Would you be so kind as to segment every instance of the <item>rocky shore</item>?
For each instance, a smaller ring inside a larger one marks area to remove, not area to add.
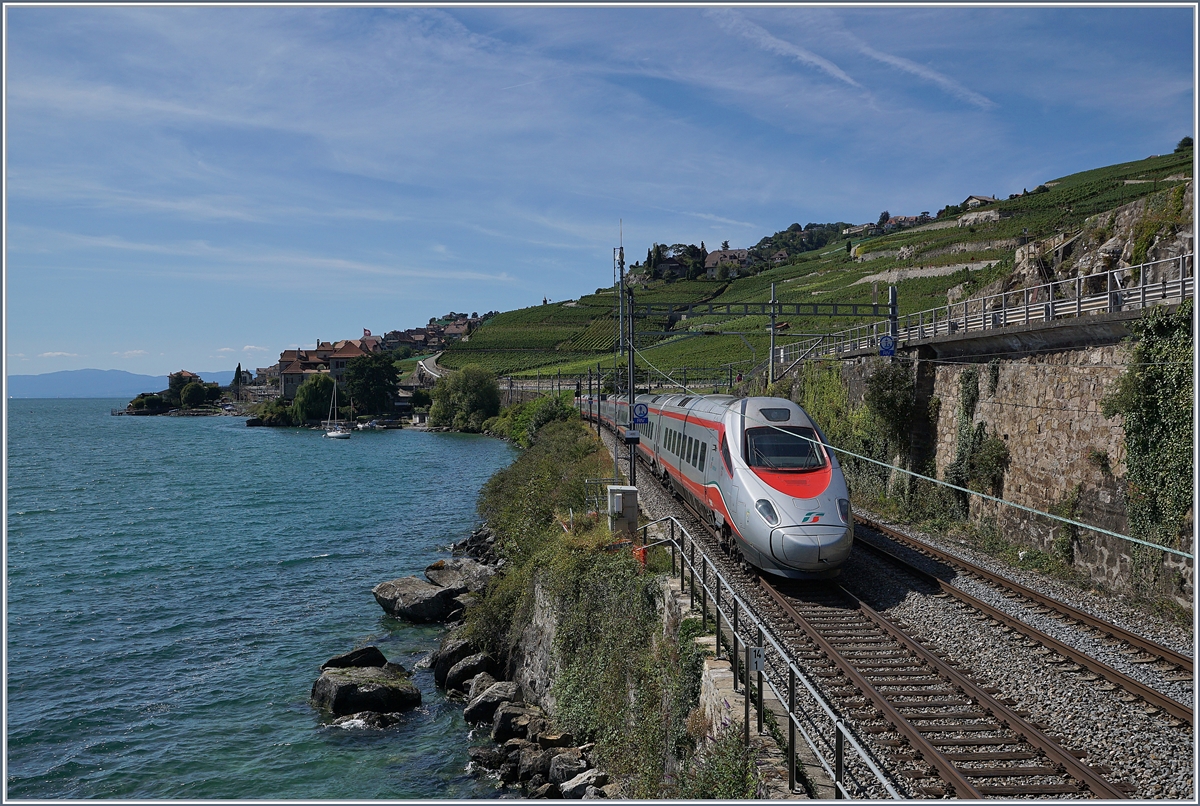
[[[536,680],[528,693],[512,678],[519,677],[530,684],[528,669],[519,669],[521,659],[511,659],[506,667],[462,636],[462,621],[466,608],[483,594],[491,577],[504,571],[505,561],[495,553],[495,537],[485,525],[452,547],[454,558],[430,564],[422,577],[410,576],[382,582],[371,591],[386,613],[412,623],[445,623],[450,626],[438,649],[420,663],[432,669],[435,685],[464,704],[464,717],[477,734],[486,732],[493,744],[469,747],[470,768],[478,774],[495,775],[505,787],[518,788],[529,798],[590,799],[620,796],[616,787],[595,764],[592,744],[576,745],[574,736],[554,730],[552,715],[525,696],[549,689],[548,681]],[[401,712],[420,705],[422,696],[402,666],[388,661],[378,647],[370,646],[327,660],[310,694],[312,705],[333,715],[335,724],[382,728],[398,722]]]

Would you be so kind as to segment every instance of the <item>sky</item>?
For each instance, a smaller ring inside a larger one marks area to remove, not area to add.
[[[613,281],[613,249],[623,242],[630,263],[656,242],[748,247],[793,223],[874,221],[883,209],[900,216],[934,211],[974,194],[1005,196],[1073,172],[1168,152],[1195,127],[1195,21],[1191,7],[835,6],[574,7],[6,6],[5,10],[5,364],[8,375],[91,367],[149,374],[265,367],[288,348],[418,326],[451,311],[480,313],[577,298]]]

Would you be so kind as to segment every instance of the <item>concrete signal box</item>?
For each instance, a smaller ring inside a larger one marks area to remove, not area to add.
[[[638,488],[633,486],[619,486],[611,485],[607,487],[608,499],[609,526],[611,531],[624,531],[631,535],[636,530],[638,521]]]

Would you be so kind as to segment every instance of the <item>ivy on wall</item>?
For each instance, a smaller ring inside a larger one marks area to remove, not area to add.
[[[1011,459],[1006,443],[993,434],[989,435],[985,422],[974,423],[974,416],[980,395],[978,369],[969,366],[960,377],[960,382],[955,459],[946,467],[944,478],[949,483],[972,490],[998,495],[1002,493],[1003,478]],[[967,493],[954,491],[958,518],[965,518],[969,511],[969,497]]]
[[[1102,400],[1102,413],[1107,417],[1123,415],[1126,452],[1126,500],[1131,536],[1186,550],[1191,530],[1193,499],[1193,373],[1192,300],[1187,300],[1172,314],[1162,307],[1151,308],[1142,318],[1128,325],[1135,338],[1128,369],[1119,377],[1113,390]]]

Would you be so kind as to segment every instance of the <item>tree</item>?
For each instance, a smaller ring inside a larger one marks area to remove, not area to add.
[[[393,410],[393,402],[399,377],[399,373],[391,354],[382,352],[361,356],[348,362],[343,377],[343,386],[348,397],[353,399],[356,410],[369,414],[385,413]]]
[[[851,240],[847,238],[846,246],[846,250],[847,254],[852,254],[853,249]]]
[[[206,389],[202,383],[192,382],[184,386],[180,392],[180,401],[185,408],[193,408],[202,404],[206,401],[207,395]]]
[[[334,379],[326,373],[317,373],[312,375],[301,384],[297,391],[291,407],[292,420],[300,425],[306,421],[326,418],[332,398]]]
[[[237,365],[231,384],[231,390],[235,399],[240,400],[240,393],[242,369],[241,369],[240,361]]]
[[[726,250],[730,249],[730,244],[728,240],[724,240],[721,245],[721,250]]]
[[[1174,150],[1176,154],[1193,148],[1193,138],[1190,136],[1186,136],[1181,139]]]
[[[890,211],[884,210],[880,215],[877,222],[877,227],[883,227],[886,222],[891,218]]]
[[[500,406],[500,394],[495,375],[478,365],[467,365],[458,372],[439,379],[432,392],[433,401],[429,416],[429,424],[434,427],[451,427],[457,430],[477,433],[482,430],[483,421],[499,413]]]

